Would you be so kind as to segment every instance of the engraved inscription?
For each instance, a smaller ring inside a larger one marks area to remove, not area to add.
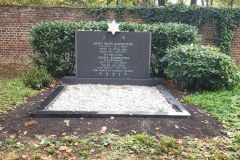
[[[101,31],[75,31],[76,47],[75,45],[76,53],[76,78],[113,78],[122,79],[120,78],[129,79],[133,78],[138,79],[144,79],[150,77],[150,56],[151,32],[117,32],[114,36],[111,32]]]
[[[115,42],[93,42],[93,46],[97,47],[98,49],[98,55],[97,57],[99,64],[91,71],[96,72],[97,72],[99,76],[104,76],[109,77],[107,76],[116,77],[125,76],[125,77],[130,73],[134,72],[134,70],[129,68],[128,66],[128,62],[130,58],[128,55],[128,48],[134,45],[133,43]]]

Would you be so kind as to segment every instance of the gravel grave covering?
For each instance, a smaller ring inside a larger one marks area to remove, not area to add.
[[[52,111],[121,111],[126,112],[124,111],[145,112],[176,112],[172,107],[172,105],[168,103],[164,96],[160,93],[157,87],[141,86],[119,85],[120,86],[112,85],[104,85],[82,84],[76,85],[68,85],[65,89],[51,105],[46,109]]]

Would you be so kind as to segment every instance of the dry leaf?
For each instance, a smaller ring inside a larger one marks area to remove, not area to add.
[[[68,147],[66,150],[67,154],[68,153],[72,152],[72,148]]]
[[[33,144],[34,147],[37,148],[41,145],[35,144]]]
[[[24,123],[24,126],[31,126],[37,124],[38,122],[34,120],[30,121],[28,121]]]
[[[188,129],[184,127],[180,127],[183,129],[188,130]]]
[[[70,120],[64,120],[64,123],[67,125],[65,126],[69,126],[69,124]]]
[[[155,128],[155,130],[159,130],[161,128]]]
[[[50,140],[54,139],[55,136],[56,138],[56,135],[49,135],[48,138]]]
[[[229,131],[228,131],[225,133],[229,136],[231,136],[233,133]]]
[[[16,139],[16,134],[12,134],[11,136],[10,134],[10,138],[14,139],[15,137]]]
[[[113,116],[111,116],[110,119],[112,120],[116,117]]]
[[[77,145],[80,143],[76,142],[74,144],[75,146],[79,146]]]
[[[200,122],[207,124],[208,124],[210,123],[206,120]]]
[[[23,135],[27,135],[28,131],[24,131],[23,134]]]
[[[24,159],[28,159],[26,158],[29,156],[25,155],[20,156]]]
[[[68,147],[66,146],[60,146],[58,149],[60,152],[68,149]]]
[[[138,133],[134,130],[130,131],[135,134]]]
[[[65,133],[62,133],[62,136],[64,136],[68,133],[63,132]]]
[[[60,159],[62,159],[62,155],[60,154],[58,154],[57,158]]]
[[[177,129],[178,129],[180,128],[176,125],[173,126]]]
[[[45,140],[43,139],[40,143],[42,146],[44,144]]]
[[[103,126],[100,132],[103,133],[105,133],[107,129],[107,127],[105,126]]]

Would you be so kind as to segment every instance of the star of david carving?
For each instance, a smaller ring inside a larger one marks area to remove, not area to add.
[[[108,31],[110,31],[114,36],[115,33],[121,31],[119,29],[119,25],[121,24],[116,23],[114,19],[111,23],[108,23]]]

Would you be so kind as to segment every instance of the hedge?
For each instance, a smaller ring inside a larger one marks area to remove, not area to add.
[[[44,22],[31,27],[30,34],[30,41],[34,49],[35,54],[33,57],[34,62],[38,65],[42,65],[46,67],[49,72],[56,76],[63,76],[71,74],[73,70],[75,63],[74,40],[74,31],[78,29],[85,30],[99,30],[106,31],[108,28],[107,22],[104,21],[100,22],[73,22],[69,23],[58,21],[53,22]],[[166,50],[180,44],[186,44],[197,43],[199,39],[196,28],[192,26],[184,24],[170,23],[145,24],[131,23],[127,23],[125,22],[120,24],[120,31],[142,31],[146,30],[152,32],[152,54],[154,58],[152,60],[152,72],[155,76],[159,73],[158,68],[163,65],[161,63],[157,63],[156,59],[164,56]]]
[[[168,50],[166,55],[160,60],[168,64],[165,70],[165,74],[176,83],[184,88],[190,89],[205,90],[216,90],[224,88],[231,88],[237,85],[240,79],[240,75],[239,74],[238,69],[231,59],[231,57],[220,52],[221,51],[217,48],[207,46],[193,45],[180,45],[175,48]]]

